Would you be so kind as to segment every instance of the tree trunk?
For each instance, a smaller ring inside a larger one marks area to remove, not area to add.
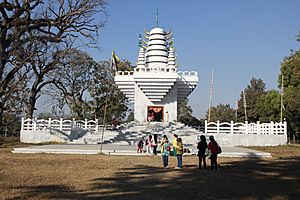
[[[4,131],[4,109],[2,105],[2,102],[0,102],[0,135],[3,135]]]
[[[30,96],[26,105],[26,118],[31,118],[33,117],[33,113],[35,108],[35,104],[37,99],[36,98],[36,94],[38,93],[31,91]]]

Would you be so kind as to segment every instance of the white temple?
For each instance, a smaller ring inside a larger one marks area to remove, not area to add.
[[[135,67],[133,71],[116,71],[115,82],[121,90],[131,102],[134,102],[134,120],[143,123],[148,121],[169,122],[177,122],[177,103],[188,97],[197,85],[198,79],[198,73],[193,71],[191,72],[177,72],[178,67],[176,63],[176,59],[174,45],[173,46],[174,40],[171,31],[166,32],[161,28],[157,27],[148,32],[145,29],[144,36],[144,40],[140,37],[139,46],[140,46],[136,69]]]

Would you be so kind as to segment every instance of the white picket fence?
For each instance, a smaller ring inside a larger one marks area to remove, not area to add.
[[[220,123],[220,121],[214,122],[210,122],[208,123],[206,119],[205,124],[205,133],[210,134],[210,133],[217,134],[221,133],[230,134],[253,134],[274,135],[287,135],[287,124],[284,120],[284,122],[280,122],[260,123],[259,121],[256,123],[248,123],[247,121],[244,123],[234,123],[233,121],[229,122],[231,123],[225,122]]]
[[[94,120],[86,120],[88,119],[82,120],[75,120],[74,118],[71,120],[65,120],[61,118],[59,120],[57,119],[50,119],[52,118],[46,119],[40,119],[34,118],[30,119],[30,118],[26,119],[22,118],[21,127],[21,131],[25,131],[32,130],[30,131],[43,130],[58,130],[64,132],[70,131],[73,129],[79,129],[86,130],[94,132],[98,132],[99,128],[104,126],[98,124],[98,119]]]

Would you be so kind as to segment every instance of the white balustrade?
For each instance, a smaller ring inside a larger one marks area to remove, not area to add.
[[[35,118],[31,119],[30,118],[26,119],[22,118],[21,126],[21,130],[26,130],[24,131],[31,130],[53,130],[66,131],[70,131],[74,128],[76,128],[97,132],[101,126],[101,125],[98,124],[98,119],[94,120],[86,120],[88,119],[82,120],[77,120],[77,122],[74,118],[71,120],[63,120],[65,119],[61,118],[58,120],[49,118],[48,120]]]
[[[259,121],[256,123],[248,123],[246,120],[245,123],[234,123],[232,120],[231,123],[225,122],[220,123],[218,120],[217,123],[213,122],[209,122],[205,121],[205,133],[210,134],[226,133],[227,134],[245,134],[276,135],[285,135],[287,134],[287,130],[286,122],[279,122],[273,123],[275,122],[265,123],[260,123]]]

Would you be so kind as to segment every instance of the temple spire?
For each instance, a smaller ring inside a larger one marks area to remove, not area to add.
[[[142,48],[142,38],[141,34],[139,34],[139,38],[138,45],[139,48]]]
[[[156,27],[158,27],[158,18],[159,20],[158,13],[158,9],[157,7],[156,14]]]

